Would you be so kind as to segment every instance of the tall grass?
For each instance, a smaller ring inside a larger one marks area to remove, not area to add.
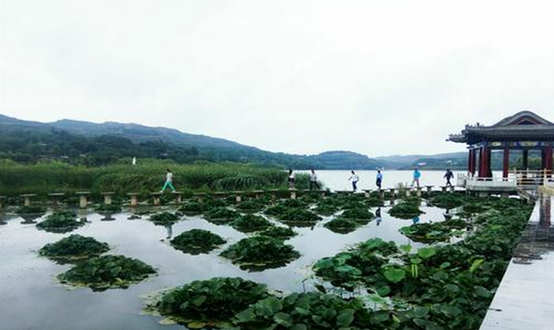
[[[84,190],[96,193],[107,191],[112,191],[121,194],[129,192],[136,192],[145,193],[159,190],[162,186],[165,179],[166,168],[170,168],[174,174],[174,184],[179,191],[221,191],[263,189],[273,188],[278,189],[286,187],[286,173],[280,169],[272,167],[265,167],[249,164],[227,163],[212,163],[204,162],[192,164],[177,164],[170,161],[148,160],[142,160],[138,165],[118,164],[99,167],[89,167],[72,165],[58,162],[48,162],[26,165],[8,161],[0,161],[0,195],[13,196],[25,193],[34,193],[44,195],[51,192],[62,192],[71,193]],[[298,188],[303,189],[307,188],[309,180],[307,175],[299,174],[296,179]]]

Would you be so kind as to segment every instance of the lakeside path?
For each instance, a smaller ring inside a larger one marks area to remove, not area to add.
[[[549,330],[554,328],[554,228],[552,224],[552,217],[554,202],[554,197],[542,197],[538,201],[512,258],[505,274],[486,315],[480,330]]]

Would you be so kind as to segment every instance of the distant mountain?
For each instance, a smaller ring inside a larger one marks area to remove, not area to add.
[[[394,169],[409,169],[418,164],[425,164],[424,169],[443,169],[448,166],[454,169],[465,168],[467,163],[467,155],[463,153],[452,153],[432,155],[399,155],[371,158],[361,154],[349,151],[330,151],[315,155],[297,155],[271,152],[219,138],[181,132],[175,129],[112,122],[96,123],[66,119],[48,123],[21,120],[0,114],[0,158],[6,158],[24,162],[31,162],[43,159],[62,159],[72,162],[89,165],[105,164],[127,157],[154,158],[165,158],[184,163],[204,160],[214,162],[228,161],[237,162],[248,162],[271,166],[275,166],[299,169],[333,169],[342,170],[359,169],[372,170],[377,168]]]
[[[311,163],[318,164],[318,169],[331,169],[350,170],[354,169],[363,170],[373,170],[377,168],[381,168],[386,167],[390,168],[392,163],[387,161],[381,161],[369,158],[365,155],[347,151],[329,151],[317,155],[307,156],[304,158]]]
[[[375,157],[375,160],[388,161],[399,164],[411,164],[423,158],[442,159],[458,159],[463,157],[467,157],[467,153],[463,152],[457,152],[453,153],[446,153],[430,155],[421,155],[417,154],[411,155],[395,155],[387,156]]]
[[[20,161],[32,162],[41,159],[64,159],[69,161],[91,165],[105,164],[124,157],[165,158],[184,163],[202,160],[217,162],[222,161],[247,162],[299,169],[374,169],[389,163],[384,161],[376,161],[364,155],[346,151],[333,151],[315,155],[296,155],[270,152],[224,139],[181,132],[177,130],[161,127],[151,127],[135,124],[127,124],[108,122],[100,124],[66,119],[50,123],[27,121],[0,115],[0,158],[8,158]]]

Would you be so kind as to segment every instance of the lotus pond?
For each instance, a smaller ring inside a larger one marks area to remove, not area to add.
[[[68,208],[60,212],[34,215],[32,222],[16,207],[4,210],[0,230],[0,302],[3,312],[2,329],[93,329],[174,329],[219,327],[229,329],[477,329],[531,209],[513,200],[485,199],[439,195],[430,200],[395,202],[400,208],[401,219],[393,217],[390,202],[380,207],[376,198],[348,197],[320,199],[316,196],[294,200],[283,200],[272,206],[267,200],[246,200],[237,206],[228,200],[186,201],[183,206],[124,208],[119,213],[107,214],[104,208],[81,211]],[[65,257],[60,249],[71,250],[76,257],[61,262],[44,251],[53,251]],[[415,209],[413,217],[407,217],[405,210]],[[220,310],[227,304],[237,310]],[[458,207],[452,210],[430,205]]]

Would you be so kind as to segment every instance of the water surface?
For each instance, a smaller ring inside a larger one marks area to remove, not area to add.
[[[293,228],[300,234],[287,241],[301,253],[301,257],[284,267],[257,272],[248,272],[218,256],[222,249],[206,254],[192,256],[173,249],[168,243],[167,236],[195,228],[207,229],[227,239],[228,243],[223,248],[248,235],[224,225],[215,225],[199,217],[188,217],[170,228],[155,225],[145,219],[128,220],[130,213],[114,214],[114,221],[102,221],[103,216],[95,213],[83,213],[89,221],[86,225],[70,233],[58,234],[37,230],[34,224],[24,224],[22,218],[12,215],[2,215],[7,224],[0,226],[0,306],[2,313],[1,330],[28,330],[32,329],[51,330],[74,329],[90,330],[153,329],[185,329],[179,325],[161,326],[157,317],[140,315],[144,301],[139,297],[160,289],[182,285],[194,280],[223,276],[239,277],[268,284],[269,288],[286,292],[303,291],[305,285],[310,289],[315,280],[303,281],[312,274],[310,270],[312,264],[320,258],[333,255],[356,243],[375,237],[417,247],[424,245],[412,241],[398,232],[399,227],[411,224],[413,220],[401,220],[390,217],[387,213],[388,207],[382,207],[382,221],[374,221],[348,234],[337,234],[322,226],[331,218],[327,217],[312,228]],[[55,276],[69,269],[71,265],[60,265],[37,255],[37,251],[47,243],[52,243],[75,232],[109,243],[112,249],[109,253],[137,258],[157,268],[159,272],[158,276],[146,280],[127,289],[112,289],[102,292],[94,292],[87,288],[73,289],[58,283]],[[442,221],[444,210],[437,208],[421,207],[427,213],[420,217],[420,222]]]

